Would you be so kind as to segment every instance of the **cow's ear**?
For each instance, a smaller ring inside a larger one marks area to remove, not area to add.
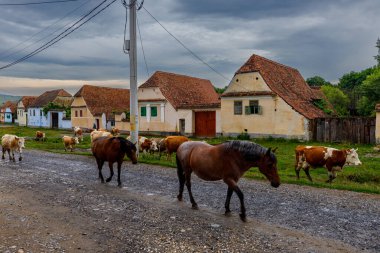
[[[15,137],[15,140],[18,141],[19,139],[19,137]]]

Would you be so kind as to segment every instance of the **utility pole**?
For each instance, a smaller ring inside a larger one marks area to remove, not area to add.
[[[129,0],[130,12],[130,48],[129,52],[130,64],[130,131],[131,139],[132,143],[136,143],[138,146],[138,132],[139,126],[138,119],[138,106],[137,83],[137,61],[136,38],[136,6],[137,0]]]

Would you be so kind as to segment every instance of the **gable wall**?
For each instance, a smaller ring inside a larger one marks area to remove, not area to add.
[[[94,116],[91,113],[86,104],[85,100],[81,97],[74,97],[73,103],[71,105],[71,125],[74,126],[78,126],[82,128],[85,128],[92,129],[96,121]],[[82,110],[82,117],[80,117],[80,110]],[[78,117],[75,117],[75,112],[77,112]]]

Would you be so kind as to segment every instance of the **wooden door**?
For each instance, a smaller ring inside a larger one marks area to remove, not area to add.
[[[216,112],[214,111],[201,111],[199,112],[195,112],[195,135],[198,137],[215,137],[216,133]]]
[[[59,124],[58,123],[59,119],[58,121],[58,113],[51,113],[52,119],[52,128],[58,128]]]

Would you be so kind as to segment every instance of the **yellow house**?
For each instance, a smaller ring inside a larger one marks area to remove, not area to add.
[[[273,137],[277,138],[302,139],[306,140],[310,139],[309,126],[310,119],[327,116],[324,112],[313,104],[324,98],[323,94],[319,91],[311,89],[304,80],[298,70],[273,61],[257,55],[252,55],[245,64],[238,69],[227,88],[221,97],[221,126],[223,135],[230,136],[236,136],[242,133],[246,133],[253,137]]]
[[[144,83],[138,88],[139,124],[139,131],[155,134],[173,134],[192,135],[205,137],[214,136],[221,132],[220,121],[220,102],[219,97],[210,81],[208,80],[172,73],[157,71]]]
[[[27,126],[28,115],[28,111],[29,105],[33,103],[33,101],[38,97],[34,96],[24,96],[18,101],[17,106],[17,114],[18,122],[19,126]]]
[[[71,106],[71,118],[72,126],[78,126],[85,129],[102,128],[110,129],[113,126],[129,131],[129,123],[125,120],[121,119],[123,111],[124,115],[129,112],[130,104],[130,93],[128,89],[113,88],[88,85],[84,85],[74,96],[73,102]]]
[[[380,144],[380,104],[377,104],[376,107],[376,128],[375,133],[376,143],[379,144]]]

